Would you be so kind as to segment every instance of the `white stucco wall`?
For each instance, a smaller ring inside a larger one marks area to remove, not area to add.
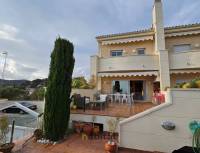
[[[146,56],[140,55],[133,55],[131,56],[114,57],[106,58],[100,58],[99,61],[99,72],[103,72],[110,71],[108,72],[117,71],[128,71],[137,70],[141,71],[148,70],[157,70],[159,69],[158,56],[156,55],[144,55]]]
[[[161,105],[148,110],[132,117],[124,120],[120,122],[120,145],[121,147],[138,149],[152,151],[158,151],[170,153],[174,150],[182,147],[186,145],[191,145],[192,141],[192,135],[188,127],[189,123],[194,120],[200,120],[200,90],[196,89],[185,89],[187,90],[179,89],[171,89],[167,95],[167,102]],[[164,121],[173,121],[176,125],[176,129],[172,131],[168,131],[162,128],[160,124]]]

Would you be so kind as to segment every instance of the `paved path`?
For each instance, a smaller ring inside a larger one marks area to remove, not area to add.
[[[66,141],[60,144],[53,145],[49,145],[39,144],[32,141],[31,141],[22,149],[18,151],[13,152],[16,153],[105,153],[104,149],[104,145],[107,140],[91,140],[83,141],[80,137],[79,135],[74,135],[70,137],[66,140]],[[139,151],[121,150],[117,153],[148,153],[150,152]],[[18,144],[17,146],[18,150],[20,148],[19,145],[21,144]]]

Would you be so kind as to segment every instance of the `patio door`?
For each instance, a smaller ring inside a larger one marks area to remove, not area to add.
[[[146,96],[146,82],[142,80],[131,80],[130,83],[130,92],[133,93],[134,93],[134,99],[137,100],[144,100]]]
[[[112,93],[117,93],[118,92],[124,94],[129,94],[130,92],[130,81],[128,80],[113,80],[112,83]]]

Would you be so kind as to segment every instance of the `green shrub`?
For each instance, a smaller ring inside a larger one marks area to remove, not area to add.
[[[6,139],[7,137],[6,136],[9,131],[9,124],[8,117],[4,115],[0,117],[0,144],[5,144],[6,143]]]

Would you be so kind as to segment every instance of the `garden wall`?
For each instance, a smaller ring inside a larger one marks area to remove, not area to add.
[[[72,89],[71,95],[72,94],[73,96],[74,93],[78,94],[82,94],[80,95],[82,96],[90,97],[91,100],[93,100],[93,95],[98,91],[95,89]]]
[[[129,118],[125,119],[120,122],[119,126],[120,138],[119,137],[121,147],[138,149],[142,150],[153,151],[158,151],[170,153],[174,150],[182,147],[187,145],[191,146],[192,142],[192,135],[188,127],[189,123],[194,120],[200,121],[200,89],[172,89],[167,92],[167,97],[166,95],[167,102],[163,104],[150,109],[146,111]],[[169,131],[166,130],[161,127],[161,123],[164,121],[172,121],[176,126],[175,130]]]

